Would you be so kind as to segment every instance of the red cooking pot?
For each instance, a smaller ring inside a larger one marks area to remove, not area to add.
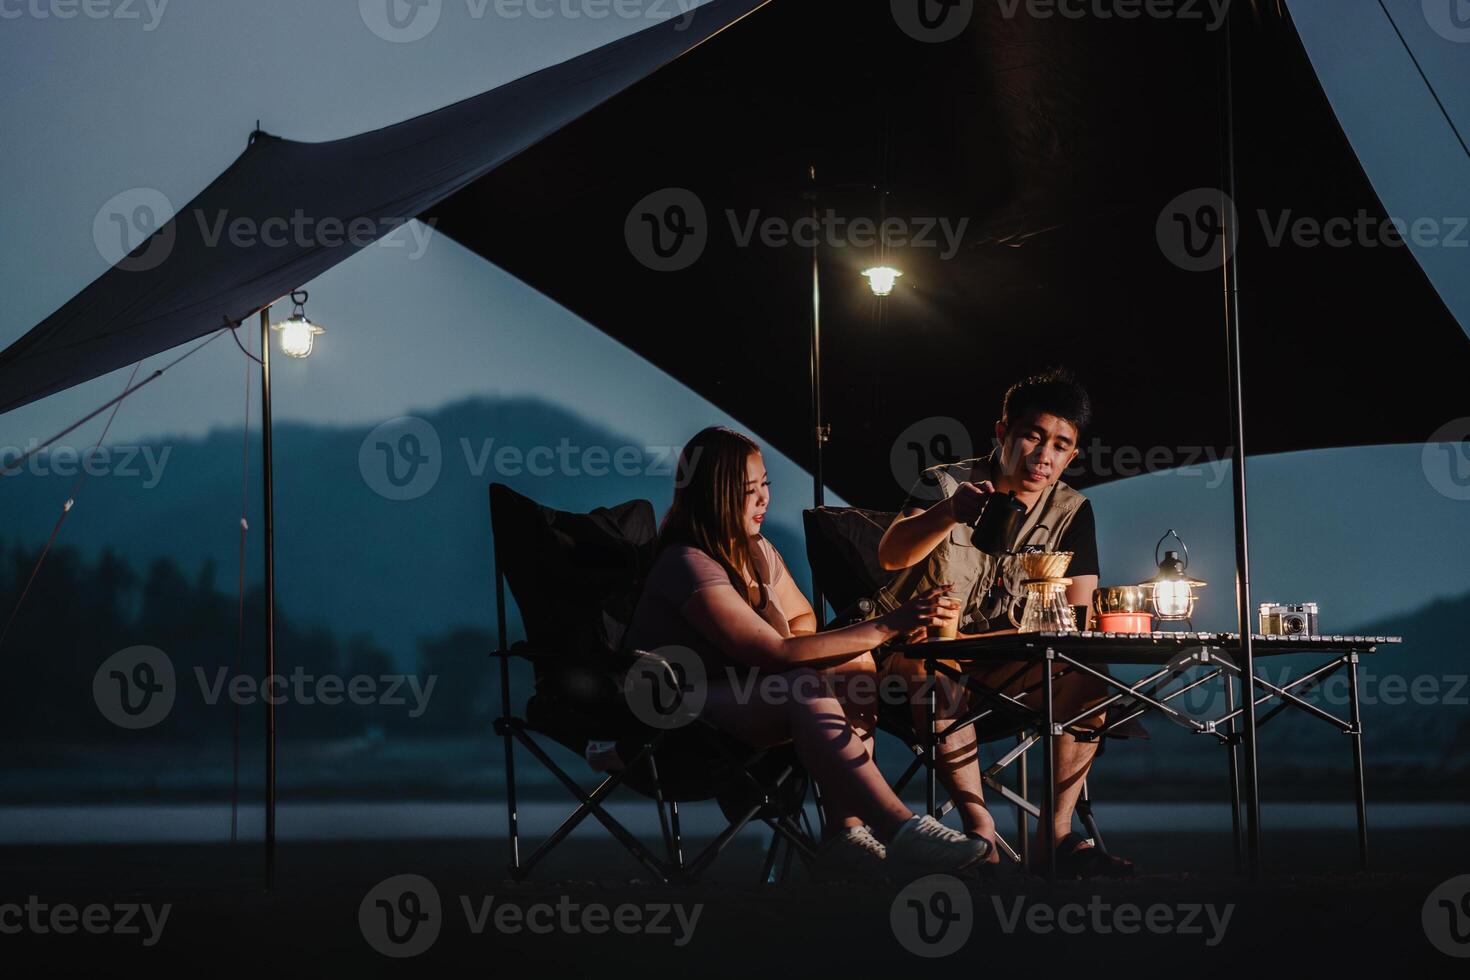
[[[1097,615],[1095,629],[1102,632],[1130,634],[1149,633],[1153,631],[1153,616],[1148,613],[1110,613]]]

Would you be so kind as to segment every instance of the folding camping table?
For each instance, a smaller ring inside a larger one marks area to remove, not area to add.
[[[1238,724],[1244,710],[1236,706],[1236,682],[1244,683],[1237,659],[1241,646],[1239,633],[1163,632],[1136,634],[1046,632],[1025,634],[1005,634],[918,643],[899,648],[902,654],[925,662],[930,674],[947,676],[966,685],[983,705],[939,732],[934,689],[929,690],[928,778],[930,811],[934,813],[938,739],[997,710],[1025,717],[1036,726],[1039,734],[1021,742],[1011,755],[1021,754],[1038,740],[1042,745],[1042,801],[1037,811],[1039,840],[1050,880],[1055,878],[1055,853],[1050,815],[1055,808],[1054,738],[1101,711],[1109,712],[1105,726],[1090,737],[1102,737],[1145,714],[1158,713],[1196,733],[1212,737],[1226,749],[1237,867],[1241,858],[1241,791],[1237,749],[1243,738]],[[1301,711],[1349,735],[1353,760],[1360,865],[1367,865],[1366,801],[1357,669],[1361,656],[1375,652],[1380,645],[1402,643],[1401,637],[1344,635],[1279,637],[1252,634],[1254,656],[1262,659],[1311,656],[1318,658],[1296,678],[1279,686],[1256,674],[1256,706],[1272,705],[1257,721],[1257,731],[1289,707]],[[1111,693],[1105,700],[1073,718],[1056,718],[1053,699],[1055,678],[1074,671],[1101,680]],[[1183,694],[1219,680],[1224,692],[1224,713],[1200,718],[1179,709],[1175,703]],[[1348,679],[1348,718],[1342,718],[1304,697],[1344,668]],[[1040,711],[1001,691],[1040,663],[1053,665],[1036,683],[1018,693],[1023,696],[1041,688]],[[993,690],[973,679],[964,667],[1017,663],[1015,674]],[[1116,665],[1156,667],[1140,680],[1130,682],[1111,676],[1106,668]],[[941,661],[958,662],[959,671]],[[1253,769],[1245,778],[1256,779]]]

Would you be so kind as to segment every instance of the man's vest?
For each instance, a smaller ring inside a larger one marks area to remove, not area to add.
[[[964,600],[959,626],[966,632],[981,632],[1012,627],[1006,613],[1023,591],[1023,577],[1012,556],[990,557],[971,544],[972,528],[957,523],[924,561],[895,573],[875,598],[880,613],[890,611],[916,595],[945,583],[952,583],[952,591]],[[1021,544],[1042,546],[1045,550],[1060,550],[1060,541],[1087,497],[1059,481],[1045,491],[1030,511],[1007,550],[1016,550]],[[912,496],[937,500],[952,496],[961,482],[970,481],[972,471],[978,468],[982,481],[998,471],[999,449],[988,459],[975,459],[930,468],[922,474]]]

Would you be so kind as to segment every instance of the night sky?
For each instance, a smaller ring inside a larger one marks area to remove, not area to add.
[[[0,296],[0,343],[10,344],[107,268],[94,234],[100,209],[114,196],[140,188],[155,189],[178,208],[241,153],[254,124],[286,138],[317,141],[347,136],[432,110],[647,26],[646,19],[497,17],[494,6],[445,0],[439,27],[419,42],[391,44],[370,31],[355,1],[156,2],[133,5],[137,19],[21,16],[0,21],[0,126],[13,147],[0,162]],[[740,424],[587,324],[459,246],[421,226],[367,250],[310,284],[310,313],[330,329],[312,360],[280,364],[274,379],[275,418],[327,425],[370,425],[474,395],[533,395],[651,445],[678,445],[704,424]],[[1290,601],[1317,599],[1342,627],[1470,590],[1470,503],[1437,490],[1430,472],[1438,457],[1417,445],[1304,454],[1252,462],[1256,597]],[[1390,214],[1470,214],[1470,167],[1372,0],[1295,0],[1290,7],[1342,121]],[[1205,625],[1227,626],[1231,567],[1229,482],[1223,471],[1137,478],[1095,490],[1105,581],[1131,582],[1146,576],[1154,539],[1171,525],[1184,531],[1201,564],[1192,570],[1220,591]],[[244,411],[243,359],[233,344],[221,340],[126,403],[110,438],[121,443],[238,428]],[[1436,35],[1417,0],[1388,4],[1463,133],[1470,132],[1470,43]],[[86,384],[0,418],[0,448],[48,436],[120,391],[126,372]],[[1470,322],[1470,249],[1418,249],[1418,258],[1463,326]],[[809,495],[805,476],[787,460],[771,455],[776,517],[794,527]],[[32,540],[49,530],[4,524],[0,532]],[[1374,96],[1365,103],[1341,95],[1371,79]],[[97,429],[79,431],[71,444],[89,446]],[[805,398],[794,392],[791,411],[806,413]]]

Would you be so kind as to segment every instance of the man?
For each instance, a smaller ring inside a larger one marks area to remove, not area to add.
[[[1054,370],[1024,380],[1008,389],[994,432],[1000,446],[987,457],[934,467],[925,472],[880,542],[878,557],[883,569],[896,573],[876,598],[885,612],[925,589],[948,583],[961,602],[960,629],[967,634],[1014,632],[1007,613],[1022,593],[1021,574],[1013,557],[986,555],[971,544],[972,527],[992,494],[1013,492],[1028,512],[1009,549],[1035,544],[1049,551],[1070,551],[1068,603],[1079,606],[1089,605],[1100,574],[1092,503],[1059,479],[1078,454],[1080,441],[1092,418],[1087,392],[1065,370]],[[1059,871],[1068,876],[1121,876],[1131,873],[1131,863],[1095,849],[1071,829],[1075,807],[1099,744],[1066,734],[1056,741],[1056,812],[1052,815]],[[966,726],[939,743],[939,776],[954,800],[968,834],[994,839],[995,825],[983,802],[975,726]],[[1107,697],[1103,682],[1074,672],[1055,678],[1056,717],[1075,718]],[[1031,707],[1039,707],[1040,666],[1019,675],[1021,663],[975,668],[970,674],[981,686],[1017,697],[1027,688],[1039,689],[1019,698]],[[938,706],[942,720],[962,716],[971,697],[967,691],[942,691]],[[884,663],[883,671],[906,674],[918,683],[925,676],[922,662],[892,655]],[[1095,729],[1104,722],[1101,714],[1085,718],[1077,727]],[[924,710],[915,710],[915,724],[923,725]]]

